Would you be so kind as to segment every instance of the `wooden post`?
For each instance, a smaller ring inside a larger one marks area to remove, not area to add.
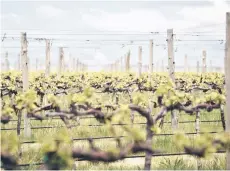
[[[184,61],[184,72],[188,72],[188,67],[187,54],[185,54]]]
[[[175,77],[174,73],[175,67],[174,56],[173,41],[173,29],[168,29],[167,32],[167,36],[168,52],[168,63],[169,75],[172,81],[175,82]]]
[[[199,61],[197,61],[197,73],[199,73],[200,66],[199,65]]]
[[[28,78],[28,64],[27,49],[27,42],[26,33],[22,33],[21,36],[21,55],[23,63],[22,62],[23,70],[23,74],[22,72],[23,80],[23,91],[26,91],[27,90],[29,86],[28,83],[29,85]]]
[[[115,65],[116,73],[119,69],[119,61],[117,59],[115,62]]]
[[[79,59],[77,57],[76,64],[76,72],[80,71],[79,70]]]
[[[36,67],[35,65],[36,69],[35,67],[36,71],[38,71],[38,58],[36,58]]]
[[[225,43],[225,51],[224,64],[224,73],[227,73],[227,43]]]
[[[226,132],[230,133],[230,12],[227,12],[226,15],[226,63],[226,71],[225,75],[226,83],[226,115]],[[227,163],[226,170],[230,170],[230,153],[228,150],[227,154],[227,158],[226,165]]]
[[[27,91],[28,87],[29,89],[28,72],[28,64],[27,47],[27,42],[26,33],[21,33],[21,49],[22,65],[22,70],[23,86],[23,92]],[[30,121],[28,117],[27,116],[27,111],[22,112],[24,113],[24,136],[27,137],[31,137],[31,132]]]
[[[168,29],[167,31],[167,35],[168,51],[168,59],[169,71],[169,75],[173,83],[174,82],[175,84],[175,77],[174,73],[175,69],[174,54],[173,41],[173,29]],[[173,130],[177,129],[178,125],[177,118],[177,112],[174,110],[172,110],[171,113],[171,125]]]
[[[129,72],[130,70],[130,50],[127,54],[126,59],[126,72]]]
[[[139,50],[137,51],[139,51],[138,60],[139,67],[138,68],[138,75],[140,78],[142,71],[142,48],[143,47],[139,46]]]
[[[6,65],[5,71],[9,71],[9,63],[8,56],[8,52],[6,50],[5,57],[5,67]]]
[[[153,40],[150,40],[150,46],[149,44],[150,48],[149,46],[150,51],[149,56],[149,72],[152,73],[153,71],[153,64],[154,66],[153,61]]]
[[[206,60],[206,52],[207,51],[203,50],[202,63],[203,67],[202,65],[202,73],[206,73],[207,69]]]
[[[47,77],[50,75],[50,40],[46,40],[46,61],[45,59],[46,63],[45,74]]]
[[[73,72],[76,72],[76,60],[77,59],[73,58]]]
[[[59,65],[58,74],[60,75],[62,73],[64,66],[64,54],[63,47],[60,47],[59,50]]]

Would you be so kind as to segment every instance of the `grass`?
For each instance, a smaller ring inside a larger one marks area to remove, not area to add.
[[[124,161],[120,161],[108,164],[99,162],[95,163],[82,161],[77,163],[77,170],[139,170],[143,168],[144,158],[138,158],[136,159],[125,159]],[[152,162],[153,160],[153,169],[174,170],[180,170],[185,169],[189,170],[196,169],[196,160],[192,157],[175,157],[153,157]],[[77,138],[86,137],[112,136],[105,126],[97,127],[93,127],[79,126],[71,129],[70,133],[72,137]],[[42,162],[42,155],[39,149],[40,148],[38,144],[22,144],[22,150],[23,152],[19,162],[22,163],[33,163]],[[180,149],[176,147],[175,143],[172,138],[172,136],[156,136],[153,140],[155,149],[160,149],[169,153],[176,153],[180,151]],[[201,160],[201,164],[200,169],[205,170],[214,170],[225,169],[225,162],[223,155],[215,155],[214,157],[207,160]],[[61,128],[53,128],[51,129],[38,129],[32,130],[32,140],[40,140],[55,135]],[[110,139],[105,139],[101,140],[95,140],[95,145],[101,149],[105,150],[116,147],[116,142]],[[220,122],[216,123],[201,123],[201,131],[222,131],[222,126]],[[64,124],[59,120],[51,120],[40,122],[41,121],[32,120],[31,122],[32,126],[58,126]],[[218,111],[214,111],[210,113],[202,112],[201,116],[201,120],[215,120],[220,118]],[[195,132],[195,128],[194,123],[179,124],[179,130],[183,130],[185,132]],[[94,124],[98,124],[97,120],[89,118],[91,119],[81,119],[80,123],[81,125]],[[88,143],[85,141],[75,141],[73,145],[76,147],[84,148],[88,148]],[[182,113],[180,114],[179,121],[195,120],[194,116],[188,116]],[[171,124],[165,124],[163,129],[161,133],[172,133]],[[115,126],[117,135],[127,135],[120,126]],[[9,136],[15,133],[17,131],[1,131],[2,134]],[[146,120],[139,116],[135,116],[135,122],[143,122]],[[144,133],[145,125],[136,125],[134,126]],[[17,125],[15,123],[11,123],[5,126],[8,127],[13,127]],[[31,166],[28,168],[32,170],[38,168],[38,166]],[[167,115],[165,121],[170,121],[170,115]],[[195,135],[189,136],[192,142],[195,137]],[[124,143],[128,141],[126,137],[121,141]],[[23,129],[22,133],[21,137],[23,137]],[[137,155],[145,155],[141,153]]]
[[[93,162],[80,161],[76,162],[76,169],[79,170],[143,170],[144,158],[136,158],[134,159],[127,159],[111,163]],[[152,157],[152,169],[161,170],[192,170],[197,169],[197,159],[190,156],[173,156],[169,157]],[[83,125],[97,124],[101,124],[93,118],[80,119],[80,125],[71,129],[69,132],[71,137],[78,138],[92,137],[109,136],[113,136],[105,125],[100,127],[94,126],[88,127]],[[19,163],[33,163],[42,162],[42,156],[39,144],[21,144],[22,156],[19,160]],[[173,140],[173,136],[156,136],[153,138],[154,148],[170,153],[176,153],[181,151],[181,149],[177,147]],[[220,170],[225,169],[225,155],[218,154],[213,157],[205,160],[200,160],[200,169],[205,170]],[[32,130],[32,136],[30,140],[35,140],[39,141],[44,139],[51,138],[63,128],[54,128],[50,129],[36,129]],[[32,127],[39,126],[64,126],[62,120],[50,119],[42,122],[34,120],[31,120]],[[210,123],[200,123],[200,127],[201,131],[224,131],[220,122],[214,122]],[[111,148],[116,148],[116,142],[112,139],[103,139],[101,140],[95,140],[95,145],[103,150],[107,150]],[[209,113],[202,110],[200,120],[220,120],[220,113],[217,109]],[[195,122],[191,123],[179,123],[178,130],[173,131],[195,132]],[[189,116],[182,112],[178,114],[179,121],[195,121],[195,116]],[[88,148],[88,144],[87,141],[74,141],[73,146],[81,148]],[[166,123],[160,133],[173,133],[170,123]],[[124,131],[121,126],[114,126],[117,135],[122,136],[128,135]],[[134,125],[141,133],[145,136],[145,125]],[[16,133],[16,129],[12,131],[1,131],[1,135],[10,136]],[[145,118],[137,115],[134,120],[135,123],[145,122]],[[16,128],[17,122],[11,122],[3,127],[7,128]],[[39,166],[30,166],[22,169],[36,170]],[[121,96],[120,100],[126,104],[128,98],[125,96]],[[170,113],[168,113],[165,118],[166,122],[171,121]],[[193,142],[196,135],[189,135],[191,142]],[[130,139],[126,138],[122,138],[122,143],[124,144]],[[23,133],[23,129],[20,139],[21,141],[25,140]],[[71,121],[71,123],[76,125],[76,121]],[[137,155],[144,155],[143,152]],[[106,95],[102,97],[106,99]],[[22,126],[23,128],[23,121]]]

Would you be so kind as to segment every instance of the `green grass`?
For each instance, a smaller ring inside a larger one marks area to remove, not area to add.
[[[143,168],[144,158],[140,158],[136,159],[129,159],[112,163],[105,163],[99,162],[95,163],[82,161],[77,162],[77,170],[139,170]],[[165,169],[163,170],[171,169],[169,170],[175,169],[176,170],[185,169],[189,170],[196,169],[196,160],[192,157],[174,157],[152,157],[152,169]],[[112,136],[111,134],[105,126],[97,127],[93,127],[81,126],[82,125],[95,124],[99,124],[94,118],[92,119],[80,119],[80,126],[73,128],[69,131],[71,136],[75,138],[86,137]],[[19,161],[21,163],[33,163],[42,162],[42,155],[40,151],[40,146],[37,144],[22,144],[21,148],[23,152],[21,157]],[[157,136],[153,138],[154,146],[156,149],[160,149],[165,152],[172,153],[176,153],[182,150],[176,146],[172,136]],[[225,169],[225,164],[224,155],[215,155],[214,157],[207,160],[201,160],[201,164],[200,169],[207,170],[214,170]],[[38,129],[32,130],[32,140],[39,140],[52,137],[62,128],[54,128],[50,129]],[[104,150],[112,148],[116,148],[116,142],[112,139],[103,139],[101,140],[95,140],[95,145],[100,148]],[[223,131],[222,126],[220,122],[218,123],[200,123],[201,131]],[[41,121],[32,120],[31,123],[32,126],[59,126],[63,125],[62,120],[51,120],[40,122]],[[201,113],[201,120],[216,120],[220,119],[220,115],[217,110],[210,113],[204,112]],[[195,132],[195,123],[180,123],[178,130],[183,130],[183,132]],[[89,148],[87,141],[74,141],[73,147],[85,148]],[[181,113],[179,117],[179,121],[185,121],[189,120],[194,121],[196,117],[186,115]],[[161,133],[172,133],[171,125],[166,123],[165,123]],[[124,131],[120,126],[115,126],[115,128],[117,135],[128,135]],[[17,131],[1,131],[1,135],[10,136]],[[135,127],[145,134],[145,125],[135,125]],[[138,116],[135,117],[135,122],[145,122],[145,118]],[[14,123],[12,122],[4,127],[16,127],[16,122]],[[39,167],[38,166],[31,166],[26,168],[34,170]],[[170,121],[170,115],[168,114],[165,119],[165,121]],[[122,143],[124,144],[129,140],[126,138],[122,139]],[[189,140],[193,141],[196,136],[191,135]],[[21,140],[25,140],[23,137],[23,130],[22,130]],[[141,153],[137,155],[145,155]],[[132,160],[134,161],[132,165]]]
[[[138,158],[136,159],[127,159],[111,163],[78,161],[76,166],[77,170],[143,170],[144,158]],[[185,169],[190,170],[197,169],[197,159],[190,156],[173,156],[169,157],[152,157],[152,169],[161,170],[172,170]],[[113,136],[106,126],[99,126],[101,127],[94,126],[88,127],[84,125],[97,124],[101,124],[93,118],[88,119],[80,119],[80,125],[69,130],[70,136],[73,138],[98,137],[103,136]],[[42,156],[39,144],[21,144],[22,154],[19,163],[33,163],[42,162]],[[179,123],[178,129],[173,131],[170,123],[165,123],[161,133],[172,133],[177,131],[188,132],[195,132],[195,120],[195,116],[190,116],[182,112],[178,113],[178,117],[179,121],[194,121],[193,123]],[[156,136],[153,138],[154,148],[160,149],[164,152],[173,153],[181,152],[181,148],[177,147],[173,140],[173,136]],[[54,128],[50,129],[32,129],[32,137],[29,139],[24,139],[23,128],[21,131],[20,140],[34,140],[39,141],[51,138],[63,128]],[[214,170],[225,169],[225,162],[224,155],[220,155],[218,154],[211,158],[205,160],[201,160],[201,164],[200,169],[207,170]],[[31,120],[31,127],[46,126],[64,126],[62,120],[50,119],[41,122],[35,120]],[[116,142],[112,139],[103,139],[101,140],[95,140],[95,145],[103,150],[107,150],[111,148],[116,148]],[[200,123],[200,131],[223,131],[221,122],[211,123]],[[217,109],[209,113],[202,110],[200,120],[220,120],[220,113]],[[89,146],[87,141],[74,141],[73,146],[81,148],[88,148]],[[128,134],[123,130],[121,126],[114,126],[117,135],[123,136]],[[146,122],[144,118],[135,113],[134,123]],[[16,133],[16,130],[12,131],[1,131],[1,136],[11,136]],[[134,125],[133,127],[137,128],[145,137],[145,125]],[[3,127],[7,128],[16,128],[18,122],[11,122]],[[119,97],[121,103],[129,103],[127,95]],[[171,120],[171,116],[168,112],[164,120],[167,122]],[[107,95],[102,95],[103,100],[108,101],[112,98]],[[34,170],[38,168],[38,166],[32,166],[26,167],[24,169]],[[123,138],[122,143],[124,144],[128,142],[129,138]],[[190,141],[193,142],[196,135],[190,135]],[[77,125],[76,121],[70,121],[71,125]],[[154,109],[153,114],[160,109]],[[137,155],[145,155],[141,153]],[[23,121],[21,126],[23,127]]]

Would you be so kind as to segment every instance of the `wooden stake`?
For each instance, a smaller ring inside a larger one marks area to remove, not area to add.
[[[76,68],[77,73],[79,70],[79,59],[77,57]]]
[[[173,83],[174,82],[175,84],[175,77],[174,73],[175,69],[174,54],[173,41],[173,29],[168,29],[167,31],[167,35],[168,51],[168,59],[169,71],[169,75]],[[172,110],[171,113],[171,125],[173,130],[177,129],[178,127],[177,116],[177,112],[174,110]]]
[[[46,40],[46,61],[45,59],[46,63],[45,74],[47,77],[50,75],[50,44],[51,46],[50,40]]]
[[[8,52],[6,52],[5,55],[5,66],[6,66],[5,70],[8,71],[9,71],[10,68],[9,67]]]
[[[36,58],[36,71],[38,71],[38,58]]]
[[[142,48],[143,47],[139,46],[139,48],[138,52],[139,50],[138,61],[139,66],[138,71],[138,75],[140,78],[142,71]]]
[[[225,51],[224,64],[224,73],[227,73],[227,43],[225,43]]]
[[[226,15],[226,63],[227,61],[226,66],[225,78],[226,82],[226,114],[226,132],[230,133],[230,12],[227,12]],[[227,163],[226,170],[230,170],[230,153],[228,150],[227,154],[227,158],[226,165]]]
[[[60,76],[64,68],[64,54],[63,47],[60,47],[59,50],[59,68],[58,73]]]
[[[187,54],[185,54],[184,61],[184,72],[188,72],[188,67]]]
[[[197,61],[197,73],[199,73],[200,66],[199,65],[199,61]]]
[[[22,65],[22,70],[23,86],[23,92],[25,92],[27,91],[29,87],[28,74],[28,64],[27,47],[27,40],[26,33],[21,33],[21,49]],[[31,137],[31,133],[30,120],[27,116],[27,111],[25,111],[23,112],[24,116],[24,136],[27,137]]]
[[[72,70],[73,68],[73,72],[76,72],[76,60],[77,59],[73,58],[73,66]]]
[[[203,61],[202,72],[202,73],[206,73],[207,69],[206,60],[206,52],[207,51],[203,50],[202,63]]]
[[[126,72],[129,72],[130,70],[130,50],[127,54],[126,59]]]
[[[172,81],[175,82],[175,77],[174,73],[175,69],[174,54],[173,43],[173,29],[168,29],[167,32],[167,36],[168,52],[168,63],[169,75]]]
[[[150,46],[149,44],[150,48],[149,46],[150,51],[149,58],[149,72],[152,73],[153,71],[153,64],[154,66],[153,61],[153,40],[150,40]]]

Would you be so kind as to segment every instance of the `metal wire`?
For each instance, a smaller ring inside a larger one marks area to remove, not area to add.
[[[112,139],[120,138],[124,138],[128,136],[104,136],[103,136],[101,137],[91,137],[90,139],[94,140]],[[82,138],[72,138],[72,141],[84,141],[89,139],[89,138],[90,137],[84,137]],[[158,137],[161,136],[172,136],[176,134],[170,133],[165,133],[163,134],[157,134],[153,135]],[[38,143],[38,141],[25,141],[21,142],[21,144],[31,144]],[[221,133],[223,132],[201,132],[198,134],[214,134]],[[197,133],[195,132],[190,132],[186,133],[183,134],[187,135],[197,135]]]
[[[175,156],[190,155],[192,157],[190,154],[184,153],[180,152],[182,153],[164,153],[154,154],[151,156],[156,157],[160,157]],[[25,167],[39,165],[45,164],[42,162],[38,163],[30,163],[32,164],[27,163],[23,164],[19,164],[18,167]],[[133,158],[142,158],[146,156],[144,155],[137,155],[133,156],[128,156],[124,157],[124,159]],[[214,153],[212,154],[219,154],[226,153],[226,151],[218,151]],[[77,159],[74,161],[87,161],[89,160],[81,159]]]
[[[67,127],[65,126],[43,126],[39,127],[31,127],[31,129],[47,129],[54,128],[58,128]],[[91,127],[97,127],[106,126],[102,124],[95,124],[97,125],[91,124],[88,125],[71,125],[71,127],[76,127],[83,126],[88,127],[86,126]],[[144,122],[142,123],[136,123],[124,124],[126,123],[122,124],[112,124],[112,126],[118,126],[133,125],[145,125],[146,123]],[[2,128],[1,131],[13,130],[17,130],[17,128]],[[221,120],[214,120],[212,121],[201,121],[204,122],[221,122]],[[193,123],[196,121],[185,121],[183,122],[184,121],[178,123]],[[172,123],[170,122],[164,122],[168,124],[168,123]],[[19,129],[24,129],[23,127]]]

